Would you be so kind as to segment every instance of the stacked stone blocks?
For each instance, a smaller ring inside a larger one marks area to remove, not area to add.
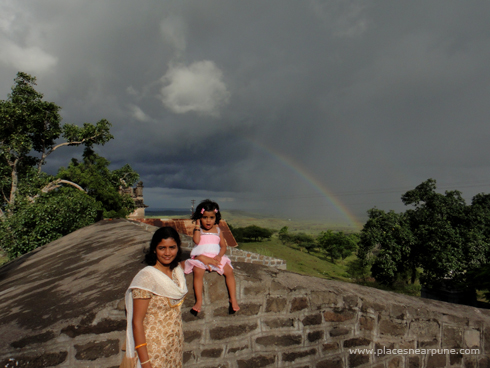
[[[238,288],[242,311],[230,317],[227,313],[225,292],[217,296],[214,291],[220,287],[211,274],[204,289],[207,296],[203,314],[196,318],[184,312],[186,343],[184,357],[186,367],[212,367],[217,366],[230,368],[255,367],[349,368],[362,367],[390,368],[447,367],[483,367],[490,362],[487,357],[489,342],[483,343],[490,335],[490,331],[482,321],[433,311],[429,308],[418,308],[413,306],[395,303],[388,298],[380,302],[351,293],[343,293],[332,290],[310,291],[305,288],[290,289],[273,280],[242,280]],[[467,355],[430,352],[423,354],[399,354],[397,349],[462,349],[480,349],[480,353]],[[349,351],[356,349],[374,349],[379,354],[354,354]],[[190,307],[193,303],[192,297],[185,306]],[[373,289],[373,294],[384,293]]]

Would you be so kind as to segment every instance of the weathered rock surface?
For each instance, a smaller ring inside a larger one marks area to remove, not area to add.
[[[490,362],[490,313],[486,310],[405,296],[350,284],[309,277],[255,264],[235,262],[237,293],[242,310],[232,316],[228,314],[228,297],[223,277],[213,273],[205,275],[203,311],[196,317],[188,313],[194,302],[192,294],[192,275],[186,277],[190,293],[184,304],[183,314],[185,338],[184,357],[185,367],[295,367],[322,368],[373,367],[377,368],[468,367],[487,367]],[[132,278],[142,266],[143,250],[147,245],[155,228],[125,220],[111,221],[105,220],[64,237],[14,261],[0,268],[0,367],[95,367],[118,367],[122,355],[120,348],[124,341],[125,318],[123,296]]]

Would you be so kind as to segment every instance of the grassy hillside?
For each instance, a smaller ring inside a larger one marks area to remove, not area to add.
[[[305,251],[303,251],[283,245],[277,237],[272,237],[271,241],[239,243],[239,249],[250,251],[264,255],[284,259],[287,263],[287,269],[301,274],[324,278],[350,282],[351,280],[346,271],[346,264],[356,257],[352,255],[343,262],[338,262],[334,264],[326,260],[322,254],[317,253],[309,254]]]
[[[333,263],[320,252],[313,252],[310,254],[303,250],[283,245],[276,236],[269,241],[245,243],[239,243],[239,249],[255,252],[266,256],[270,256],[286,260],[287,262],[287,270],[306,275],[328,279],[349,282],[356,282],[356,280],[352,279],[347,270],[349,263],[356,259],[355,255],[350,256],[343,261],[337,261]],[[368,280],[359,284],[380,289],[397,292],[413,296],[420,296],[420,284],[411,285],[403,284],[395,285],[393,288],[378,284],[373,280]]]

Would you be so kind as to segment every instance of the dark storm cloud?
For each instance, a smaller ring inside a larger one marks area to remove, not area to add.
[[[431,176],[445,189],[458,189],[457,185],[469,185],[468,193],[487,190],[490,176],[487,143],[490,132],[488,117],[490,37],[489,4],[478,1],[244,1],[149,1],[137,2],[108,0],[95,3],[80,1],[10,1],[0,4],[0,91],[5,97],[18,69],[38,76],[39,88],[50,99],[62,106],[65,121],[79,124],[106,118],[111,121],[116,139],[98,150],[117,166],[128,162],[142,175],[149,204],[155,207],[186,207],[190,198],[206,195],[222,199],[229,207],[274,209],[285,213],[346,219],[340,206],[360,217],[372,206],[399,209],[399,195]],[[64,151],[52,156],[49,166],[66,165],[73,152]],[[324,198],[335,194],[337,202]]]

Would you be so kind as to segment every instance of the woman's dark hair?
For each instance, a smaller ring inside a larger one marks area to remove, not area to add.
[[[201,218],[202,218],[204,210],[205,211],[211,211],[215,212],[216,216],[215,224],[219,224],[221,217],[219,206],[217,203],[208,199],[205,199],[197,206],[194,212],[191,216],[192,221],[193,220],[197,220]]]
[[[145,257],[144,262],[151,266],[155,266],[157,259],[156,252],[156,248],[160,242],[164,239],[172,238],[176,242],[178,249],[177,255],[173,261],[169,264],[171,271],[178,265],[181,260],[182,253],[180,236],[174,228],[166,226],[168,227],[163,227],[156,230],[154,234],[150,243],[150,247],[145,252]]]

